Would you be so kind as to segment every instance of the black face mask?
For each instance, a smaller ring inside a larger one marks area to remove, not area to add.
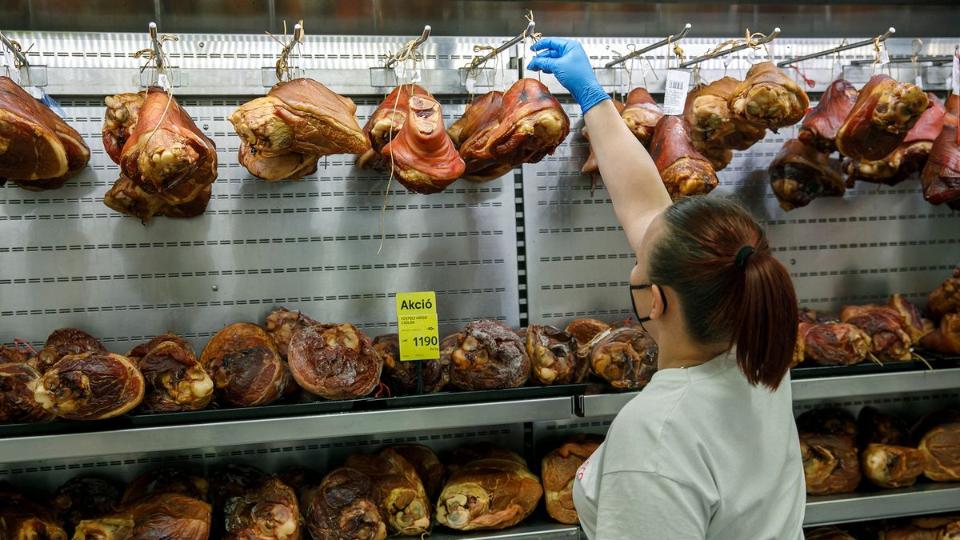
[[[630,291],[630,296],[634,315],[637,319],[639,324],[651,321],[651,317],[641,317],[636,307],[634,291],[637,290],[642,290],[651,288],[654,284],[641,284],[635,285],[631,284],[629,287]],[[665,296],[661,291],[660,295],[663,306],[663,311],[665,314],[667,307],[667,301]]]

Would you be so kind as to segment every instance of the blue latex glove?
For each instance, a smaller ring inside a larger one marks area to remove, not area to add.
[[[571,94],[580,106],[584,115],[591,108],[610,97],[603,89],[598,82],[588,57],[580,43],[576,40],[559,38],[543,38],[531,46],[532,51],[544,51],[532,59],[526,69],[552,74]]]

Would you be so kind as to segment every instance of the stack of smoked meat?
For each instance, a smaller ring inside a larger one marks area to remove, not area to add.
[[[743,82],[728,76],[706,85],[698,85],[688,94],[682,116],[666,116],[644,88],[636,88],[628,94],[626,103],[615,103],[629,129],[648,150],[671,197],[675,200],[687,196],[710,193],[719,183],[716,173],[729,165],[735,150],[745,150],[764,138],[767,129],[776,130],[797,123],[803,116],[809,103],[806,93],[771,62],[762,62],[751,67]],[[599,172],[592,151],[581,172],[592,174]],[[589,133],[582,133],[589,141]]]
[[[960,205],[960,151],[957,140],[957,108],[960,104],[960,96],[952,95],[945,106],[933,93],[927,93],[913,84],[899,82],[885,75],[875,75],[859,92],[846,80],[835,80],[823,94],[819,103],[804,119],[797,138],[787,141],[769,168],[771,186],[783,209],[788,210],[808,205],[816,197],[841,196],[858,181],[893,186],[920,172],[924,197],[933,204]],[[833,152],[839,152],[842,160],[830,158]]]

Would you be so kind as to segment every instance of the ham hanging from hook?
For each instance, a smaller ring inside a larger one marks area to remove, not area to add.
[[[857,100],[859,93],[853,85],[846,80],[838,79],[830,84],[813,110],[805,116],[799,131],[798,137],[800,141],[822,152],[831,153],[837,149],[835,140],[839,129],[853,108]]]
[[[650,154],[672,199],[677,200],[682,197],[709,193],[719,184],[714,168],[708,160],[693,147],[685,122],[678,116],[664,116],[657,125],[650,147]]]
[[[730,103],[740,82],[731,77],[724,77],[707,85],[698,87],[689,93],[686,100],[683,117],[688,124],[695,147],[702,153],[707,147],[745,150],[764,138],[766,132],[765,128],[741,117],[733,113]]]
[[[385,160],[391,164],[399,182],[412,191],[426,194],[440,192],[462,175],[465,169],[465,163],[455,149],[451,140],[444,128],[441,106],[436,100],[428,96],[412,96],[409,100],[409,108],[406,120],[398,133],[382,150]]]
[[[358,157],[357,165],[362,168],[370,168],[384,170],[388,168],[388,164],[384,162],[381,152],[384,146],[399,132],[406,120],[409,109],[409,100],[412,95],[430,96],[429,92],[417,85],[410,84],[397,86],[380,104],[364,125],[363,130],[369,142],[371,147]]]
[[[901,83],[885,75],[876,75],[861,89],[856,103],[837,132],[836,145],[841,154],[855,160],[879,160],[893,152],[929,105],[929,97],[918,87],[908,83]]]
[[[656,125],[664,115],[663,111],[645,88],[637,87],[630,91],[623,106],[618,108],[625,123],[630,130],[645,147],[649,147]]]
[[[924,197],[930,203],[936,205],[947,203],[952,209],[960,209],[960,134],[958,134],[958,117],[960,117],[960,96],[954,94],[947,100],[946,113],[943,118],[944,124],[941,132],[932,145],[928,158],[921,175]]]
[[[795,124],[802,119],[809,105],[809,99],[804,90],[771,62],[766,61],[753,65],[749,70],[745,79],[736,88],[730,102],[733,113],[742,119],[759,126],[774,130]]]
[[[466,164],[464,179],[481,182],[496,179],[513,169],[514,165],[497,159],[486,150],[490,135],[499,125],[499,119],[503,105],[503,92],[492,91],[474,100],[467,108],[463,116],[449,128],[448,132]]]
[[[783,146],[774,159],[769,168],[771,186],[782,208],[787,211],[808,205],[815,198],[827,196],[842,196],[845,189],[837,161],[829,159],[828,155],[813,148],[796,139],[790,139]]]

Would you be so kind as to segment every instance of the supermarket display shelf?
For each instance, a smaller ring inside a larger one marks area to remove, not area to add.
[[[896,371],[873,373],[840,375],[829,377],[805,378],[792,380],[791,385],[794,401],[806,401],[848,398],[898,393],[928,392],[960,389],[960,368],[952,368],[916,371]],[[576,410],[578,415],[585,417],[601,417],[616,415],[621,408],[635,396],[638,392],[626,392],[615,394],[602,394],[577,396]]]
[[[557,524],[541,521],[526,524],[500,531],[489,531],[477,533],[467,534],[440,529],[430,535],[431,540],[576,540],[583,538],[579,526]]]
[[[879,492],[867,492],[808,498],[804,522],[804,526],[815,526],[928,514],[960,510],[960,483],[945,484],[924,483],[908,488]]]
[[[106,430],[89,432],[12,437],[0,440],[0,464],[5,464],[113,455],[134,450],[141,453],[186,450],[324,439],[375,434],[398,433],[528,422],[568,420],[574,418],[570,397],[545,398],[357,412],[321,414],[287,417]]]

